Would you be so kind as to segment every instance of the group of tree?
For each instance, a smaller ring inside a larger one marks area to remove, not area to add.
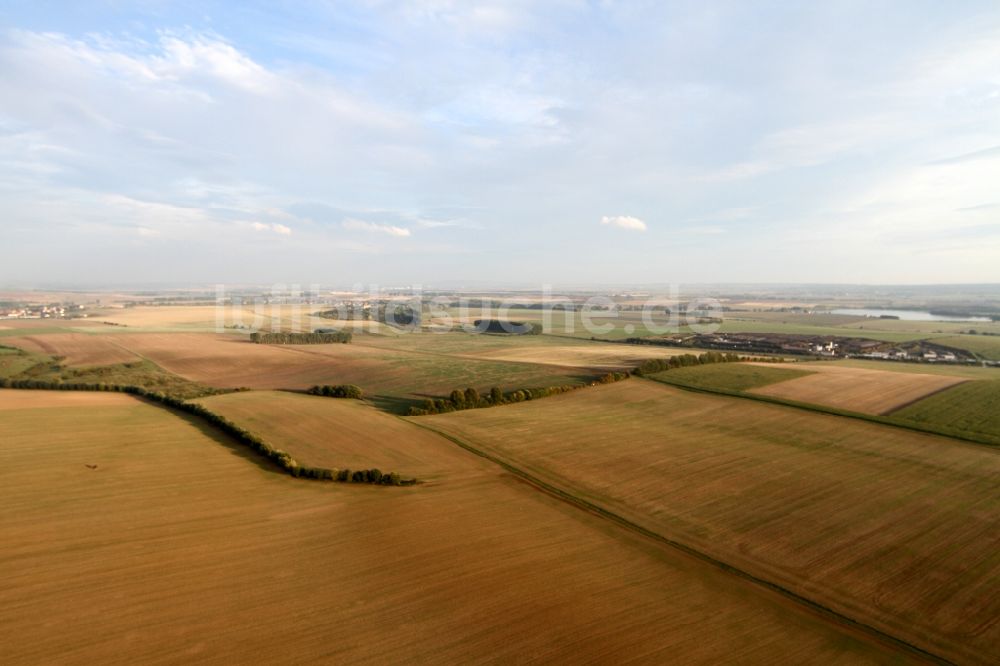
[[[542,327],[539,323],[513,321],[496,319],[479,319],[474,321],[474,326],[478,331],[488,333],[516,335],[537,335],[542,333]]]
[[[412,485],[416,483],[416,479],[403,479],[397,472],[384,473],[377,469],[357,470],[321,468],[302,465],[287,452],[274,447],[257,436],[200,404],[190,402],[158,392],[135,386],[100,383],[95,384],[58,382],[26,379],[14,380],[1,378],[0,388],[121,392],[137,396],[179,411],[198,417],[281,468],[294,477],[320,480],[387,485]]]
[[[421,314],[419,304],[415,307],[410,304],[391,301],[380,301],[373,303],[344,303],[330,309],[318,313],[318,317],[338,320],[375,321],[399,328],[410,329],[419,328],[421,321]]]
[[[568,392],[586,386],[585,385],[567,385],[536,388],[526,388],[505,392],[499,387],[492,387],[488,394],[482,395],[476,388],[454,389],[448,398],[425,399],[420,407],[414,406],[410,408],[409,415],[416,416],[445,413],[469,409],[484,408],[535,400]],[[627,379],[629,373],[618,372],[601,375],[592,381],[590,385],[611,383]]]
[[[734,353],[727,353],[710,351],[699,355],[689,354],[684,354],[662,358],[648,359],[643,361],[632,371],[632,375],[641,376],[678,368],[709,364],[747,361],[764,362],[781,362],[785,359],[770,357],[744,357]]]
[[[251,342],[261,344],[317,344],[340,343],[350,343],[353,334],[349,331],[327,332],[320,333],[316,332],[309,333],[305,332],[296,333],[290,332],[263,332],[257,331],[250,335]]]
[[[363,399],[363,392],[361,388],[352,384],[345,384],[343,385],[320,385],[314,386],[307,390],[308,394],[336,398]]]

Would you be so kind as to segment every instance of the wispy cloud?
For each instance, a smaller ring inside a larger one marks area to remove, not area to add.
[[[989,148],[983,149],[933,161],[929,164],[941,165],[956,164],[971,161],[996,158],[1000,158],[1000,146],[994,146]]]
[[[385,234],[397,237],[408,237],[412,234],[410,230],[402,227],[391,225],[374,223],[352,218],[343,221],[341,226],[345,229],[356,231],[360,231]]]
[[[608,225],[628,230],[637,231],[647,231],[647,226],[645,222],[635,217],[623,215],[617,216],[603,216],[601,219],[601,225]]]
[[[269,223],[253,222],[251,225],[254,230],[258,232],[272,232],[281,235],[292,235],[292,229],[285,225],[278,223]]]

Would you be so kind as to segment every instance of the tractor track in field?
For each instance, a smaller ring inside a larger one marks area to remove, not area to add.
[[[854,629],[879,642],[896,647],[910,655],[936,664],[954,664],[954,662],[930,651],[845,614],[781,585],[739,568],[698,549],[647,528],[623,516],[545,480],[517,466],[500,456],[479,448],[436,428],[420,423],[418,419],[405,419],[410,423],[435,433],[467,451],[492,462],[521,481],[552,497],[593,515],[604,518],[633,533],[676,550],[780,596],[836,623]]]

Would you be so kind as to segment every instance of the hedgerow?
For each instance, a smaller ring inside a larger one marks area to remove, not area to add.
[[[648,359],[641,362],[631,373],[636,376],[641,376],[683,367],[689,367],[699,365],[748,361],[759,362],[780,362],[784,360],[771,357],[744,357],[734,353],[713,352],[699,354],[684,354],[662,358]]]
[[[410,408],[409,415],[414,416],[444,413],[469,409],[492,407],[539,399],[572,391],[586,386],[581,384],[533,388],[516,389],[505,393],[500,387],[493,387],[487,395],[480,395],[476,388],[454,389],[447,399],[426,399],[420,407],[414,406]],[[617,372],[602,375],[594,379],[589,385],[605,384],[628,379],[628,373]]]
[[[252,342],[260,344],[317,344],[340,343],[349,343],[352,338],[352,334],[349,330],[330,333],[303,333],[281,332],[257,332],[251,333],[250,338]]]

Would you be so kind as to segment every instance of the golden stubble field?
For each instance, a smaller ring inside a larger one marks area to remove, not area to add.
[[[361,469],[378,468],[384,472],[396,471],[406,478],[414,477],[426,482],[460,475],[469,468],[469,454],[455,446],[443,446],[440,436],[412,425],[402,419],[379,411],[371,405],[358,400],[332,398],[280,391],[249,391],[203,398],[196,401],[288,452],[302,464],[321,467]]]
[[[260,466],[190,420],[122,395],[2,391],[0,398],[0,466],[0,568],[0,662],[13,664],[334,662],[338,663],[611,662],[617,663],[714,662],[875,663],[899,660],[898,654],[726,574],[645,541],[541,493],[471,455],[459,470],[451,443],[421,447],[427,466],[441,459],[450,472],[439,483],[409,488],[362,487],[297,480]]]
[[[997,663],[1000,651],[1000,450],[854,420],[746,400],[687,392],[639,378],[516,405],[413,418],[514,463],[524,470],[655,531],[945,657],[962,663]]]
[[[813,374],[753,389],[752,393],[823,405],[872,414],[885,414],[966,380],[962,378],[938,374],[927,374],[837,366],[821,363],[797,364],[797,368],[810,370]]]
[[[648,346],[629,346],[622,344],[573,344],[571,345],[559,345],[514,347],[490,350],[468,355],[473,358],[531,363],[569,367],[591,368],[595,370],[612,371],[632,369],[642,360],[653,358],[663,358],[685,354],[696,354],[704,351],[684,348],[675,348]]]

